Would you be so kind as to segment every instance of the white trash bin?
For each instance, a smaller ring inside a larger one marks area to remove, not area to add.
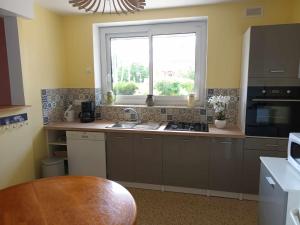
[[[43,160],[42,161],[42,172],[43,177],[64,176],[65,175],[64,160],[65,159],[57,158],[48,158]]]

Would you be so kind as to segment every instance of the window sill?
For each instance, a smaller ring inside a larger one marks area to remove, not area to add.
[[[180,105],[171,105],[173,106],[167,105],[157,105],[153,106],[141,105],[136,105],[130,104],[126,105],[122,104],[112,104],[114,105],[101,104],[100,107],[125,107],[142,108],[174,108],[191,109],[200,109],[205,108],[200,106],[191,107]]]
[[[30,105],[14,105],[10,106],[0,106],[0,112],[10,111],[15,110],[19,110],[31,107]]]

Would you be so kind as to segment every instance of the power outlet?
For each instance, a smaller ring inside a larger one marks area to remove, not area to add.
[[[87,76],[88,76],[92,75],[92,71],[91,67],[86,67],[86,71],[85,71]]]

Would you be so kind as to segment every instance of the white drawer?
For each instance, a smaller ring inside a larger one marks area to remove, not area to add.
[[[93,140],[104,141],[105,139],[105,135],[104,133],[94,132],[87,132],[71,131],[67,131],[67,133],[66,134],[68,139],[75,139],[84,140],[88,139],[89,140]]]

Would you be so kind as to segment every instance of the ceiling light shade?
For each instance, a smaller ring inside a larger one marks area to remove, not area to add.
[[[106,12],[119,14],[121,13],[125,14],[129,13],[133,13],[137,11],[143,10],[146,4],[145,0],[69,0],[69,2],[73,7],[77,7],[80,10],[84,10],[87,12],[91,12],[95,13],[97,12],[101,12],[102,14]]]

